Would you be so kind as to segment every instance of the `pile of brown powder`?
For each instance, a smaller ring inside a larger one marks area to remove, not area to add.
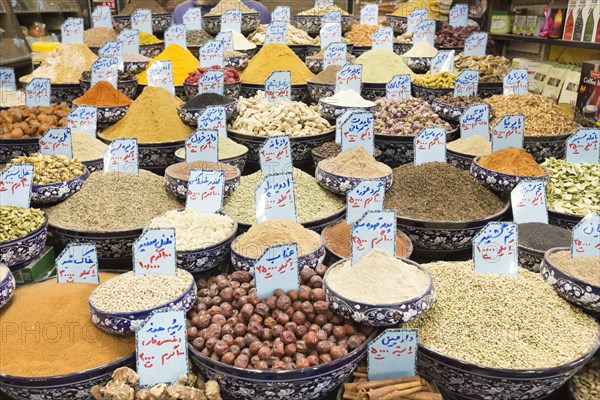
[[[52,51],[39,67],[30,74],[19,78],[21,82],[28,83],[34,78],[47,78],[54,84],[78,84],[80,77],[84,71],[91,70],[91,66],[98,58],[85,44],[62,44],[56,50]]]
[[[318,167],[327,172],[338,175],[359,178],[378,178],[386,176],[392,173],[392,169],[385,164],[377,161],[364,148],[359,146],[340,153],[337,156],[323,160],[319,163]]]

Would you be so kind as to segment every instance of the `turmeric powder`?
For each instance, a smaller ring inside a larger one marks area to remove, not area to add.
[[[188,76],[190,72],[195,71],[199,65],[199,60],[187,49],[173,43],[168,45],[163,51],[150,61],[146,70],[138,74],[138,83],[145,86],[148,82],[147,77],[147,70],[152,66],[155,61],[172,60],[173,81],[175,86],[182,86],[184,81]]]
[[[298,56],[285,44],[268,44],[263,46],[259,52],[249,61],[248,66],[239,74],[243,83],[263,84],[272,72],[278,70],[291,70],[291,84],[306,84],[306,80],[315,76]]]
[[[495,152],[488,156],[484,157],[479,160],[479,164],[484,167],[494,171],[512,175],[523,176],[541,176],[545,175],[545,171],[535,160],[532,155],[531,155],[521,148],[510,147]]]

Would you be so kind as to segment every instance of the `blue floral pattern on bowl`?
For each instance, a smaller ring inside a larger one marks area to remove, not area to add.
[[[260,24],[261,14],[257,12],[255,13],[242,13],[241,30],[242,34],[246,35],[254,31]],[[203,27],[205,31],[214,36],[221,32],[221,16],[208,16],[204,15],[202,18]]]
[[[4,164],[9,163],[11,159],[19,157],[23,155],[29,155],[34,153],[39,152],[39,138],[30,138],[28,139],[4,139],[0,140],[0,164]]]
[[[198,108],[193,109],[189,108],[184,108],[182,104],[177,107],[177,112],[181,120],[186,124],[195,128],[197,125],[198,118],[209,106]],[[222,105],[225,109],[227,121],[230,121],[236,117],[238,112],[238,103],[236,99],[232,99],[229,103]]]
[[[100,125],[111,125],[117,122],[124,117],[127,112],[129,108],[129,105],[122,105],[120,106],[96,106],[97,116],[97,123]],[[73,102],[73,110],[80,106]]]
[[[0,282],[0,309],[9,302],[16,288],[16,282],[12,273],[9,269],[6,276]]]
[[[571,303],[581,308],[587,313],[595,317],[600,318],[600,287],[589,283],[568,274],[560,269],[550,261],[550,256],[559,251],[571,251],[571,249],[566,247],[562,248],[560,247],[551,249],[545,252],[541,265],[540,271],[545,280],[549,283],[560,296]]]
[[[323,97],[318,103],[318,110],[323,117],[332,120],[336,120],[337,117],[341,115],[346,111],[350,109],[357,109],[364,110],[368,112],[374,112],[376,107],[375,105],[366,107],[350,107],[327,103]]]
[[[306,57],[305,62],[306,65],[312,73],[316,74],[320,73],[323,69],[323,58],[320,58]]]
[[[386,18],[388,25],[392,27],[394,33],[397,34],[402,34],[406,32],[407,30],[407,17],[396,16],[391,14],[386,14]]]
[[[283,399],[292,400],[319,400],[324,398],[333,391],[350,376],[366,353],[368,343],[376,337],[377,331],[374,331],[361,346],[338,359],[325,364],[318,365],[313,367],[288,371],[262,371],[238,368],[210,359],[188,344],[188,349],[191,362],[208,379],[217,380],[220,384],[222,393],[230,400],[279,400]]]
[[[85,180],[89,177],[89,172],[85,166],[84,169],[84,173],[78,177],[69,180],[47,184],[33,184],[31,194],[31,204],[37,206],[48,206],[63,201],[80,190],[83,185]]]
[[[320,83],[312,82],[309,79],[307,82],[307,87],[310,98],[315,102],[318,102],[321,98],[334,96],[335,92],[335,83],[333,84]]]
[[[411,57],[403,56],[403,60],[406,65],[415,73],[420,74],[426,73],[430,69],[431,61],[432,57]]]
[[[248,83],[242,82],[240,95],[245,98],[249,98],[254,96],[260,91],[264,91],[265,87],[264,84]],[[306,84],[291,84],[291,101],[303,101],[307,98],[308,94],[308,88]]]
[[[540,272],[540,265],[543,259],[544,252],[533,249],[520,245],[518,247],[518,258],[519,266],[526,269],[536,273]]]
[[[549,224],[572,230],[583,218],[582,215],[569,214],[555,211],[550,209],[548,209]]]
[[[172,13],[161,13],[159,14],[152,14],[152,29],[153,33],[162,33],[166,31],[174,22],[174,17]],[[131,27],[130,16],[121,15],[117,15],[112,17],[115,28],[119,33],[122,29],[127,29]]]
[[[356,57],[360,57],[360,56],[368,51],[370,51],[372,47],[370,46],[360,46],[354,45],[351,54],[354,55]]]
[[[233,166],[237,168],[243,174],[246,162],[246,158],[249,150],[246,150],[243,154],[233,157],[219,160],[219,161]],[[178,162],[185,162],[185,148],[181,148],[176,151],[175,156]]]
[[[315,176],[318,183],[323,187],[333,193],[343,195],[363,180],[365,178],[358,178],[347,176],[343,176],[324,170],[317,165],[315,172]],[[385,183],[385,191],[389,190],[393,182],[393,178],[392,169],[388,167],[389,173],[383,177],[381,177]]]
[[[293,17],[294,25],[299,28],[305,31],[314,38],[320,34],[321,24],[322,15],[297,15]],[[352,15],[341,15],[341,21],[342,33],[347,32],[350,28],[352,20]]]
[[[226,84],[223,85],[223,96],[229,97],[233,99],[237,99],[240,97],[241,87],[241,81],[236,83]],[[185,93],[188,99],[195,97],[198,93],[198,85],[196,84],[187,83],[184,81],[184,87]]]
[[[127,73],[137,74],[142,72],[142,71],[146,70],[149,63],[149,61],[124,61],[124,72]]]
[[[79,97],[83,95],[83,90],[79,84],[75,83],[76,84],[51,84],[51,88],[50,103],[61,104],[59,103],[65,102],[71,105],[72,101]]]
[[[367,83],[363,83],[361,91],[361,96],[367,100],[375,101],[380,98],[386,97],[387,93],[386,92],[386,84],[382,83],[371,83],[365,82]]]
[[[393,45],[393,50],[396,54],[401,55],[405,54],[407,52],[412,48],[412,44],[406,43],[394,42]]]
[[[420,98],[428,102],[428,103],[432,103],[436,98],[439,98],[448,94],[452,94],[454,90],[453,88],[430,88],[417,85],[413,82],[411,86],[412,92],[413,97]]]
[[[40,227],[24,236],[0,243],[0,262],[4,263],[9,267],[14,270],[27,263],[36,257],[42,252],[47,240],[48,234],[48,219],[46,215],[44,222]]]
[[[191,280],[191,284],[186,291],[176,298],[164,304],[146,310],[131,312],[109,312],[101,310],[95,307],[90,300],[88,304],[90,308],[91,318],[92,322],[99,328],[108,333],[119,335],[124,335],[135,331],[153,311],[168,308],[172,308],[181,309],[187,312],[194,306],[197,296],[197,287],[192,275],[188,274]],[[90,299],[94,297],[94,292],[91,293]]]
[[[245,53],[241,53],[244,55],[225,57],[224,60],[224,66],[227,67],[233,68],[238,71],[241,71],[245,69],[248,64],[249,58]]]
[[[96,159],[98,160],[82,161],[81,161],[86,167],[90,173],[91,173],[104,170],[103,169],[103,159]]]
[[[187,196],[188,182],[190,182],[186,179],[180,179],[175,177],[171,175],[169,166],[165,171],[165,186],[168,191],[180,199],[185,200]],[[228,197],[236,190],[240,183],[241,172],[238,169],[235,176],[229,179],[225,179],[223,196]],[[172,168],[173,167],[178,164],[173,164]]]
[[[454,151],[447,148],[446,151],[446,158],[448,163],[454,166],[463,170],[469,171],[472,163],[475,158],[475,156],[470,155]]]
[[[165,47],[164,42],[160,42],[162,43],[146,44],[144,45],[140,44],[139,47],[140,54],[148,58],[154,58],[160,54],[164,49]]]
[[[481,166],[478,162],[482,157],[476,157],[471,165],[470,171],[474,178],[489,189],[501,195],[509,196],[511,191],[513,190],[522,179],[540,180],[547,181],[547,172],[545,175],[536,177],[522,176],[512,175],[494,171]]]
[[[118,90],[127,97],[131,99],[134,99],[137,92],[138,86],[138,77],[136,76],[131,80],[119,80],[117,83],[117,90]],[[92,85],[90,80],[85,80],[80,78],[80,85],[84,92],[90,89]],[[109,107],[102,107],[105,108],[111,108]],[[103,120],[98,122],[104,122]]]
[[[429,279],[429,285],[426,291],[421,295],[415,298],[402,302],[391,304],[369,304],[353,300],[341,295],[330,288],[327,284],[327,278],[330,271],[339,264],[346,262],[346,260],[341,260],[331,265],[327,271],[323,279],[323,285],[331,310],[345,318],[351,319],[360,324],[374,326],[395,326],[407,323],[427,312],[432,306],[435,300],[435,292],[433,282],[428,272],[416,262],[406,259],[400,259],[404,262],[415,266],[425,273]]]
[[[554,157],[558,159],[564,159],[566,151],[566,141],[571,134],[562,134],[564,135],[542,136],[524,136],[523,145],[524,150],[531,154],[538,163],[544,162],[546,158]]]
[[[299,271],[305,268],[315,269],[318,264],[322,263],[325,257],[325,245],[323,240],[321,237],[321,244],[315,251],[302,255],[298,256],[298,267]],[[246,271],[254,274],[254,265],[258,259],[245,256],[236,251],[235,247],[240,235],[231,243],[231,259],[234,269]]]

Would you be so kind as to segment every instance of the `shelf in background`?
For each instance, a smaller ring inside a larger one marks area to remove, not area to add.
[[[490,34],[490,37],[495,40],[516,41],[554,45],[576,48],[580,48],[593,49],[600,51],[600,44],[598,43],[576,41],[572,41],[557,39],[544,38],[532,36],[526,36],[507,34]]]
[[[25,10],[27,11],[15,11],[15,14],[18,15],[39,14],[76,14],[79,12],[77,11],[42,11],[44,10],[36,11],[29,11]]]

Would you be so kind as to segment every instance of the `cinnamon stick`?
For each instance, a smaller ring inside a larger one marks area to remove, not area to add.
[[[405,395],[406,398],[412,400],[443,400],[443,398],[441,394],[429,392],[417,392],[419,393],[414,393],[409,395]]]
[[[357,385],[357,390],[364,389],[374,389],[387,386],[403,383],[410,382],[421,382],[421,378],[417,375],[415,376],[385,380],[382,380],[366,382],[362,382]]]
[[[371,397],[369,392],[369,399],[373,400],[377,399],[378,400],[394,400],[400,397],[416,393],[420,391],[422,389],[419,387],[415,387],[413,388],[412,388],[401,390],[394,391],[380,397]]]
[[[401,393],[406,394],[415,393],[421,391],[422,387],[420,380],[416,381],[402,383],[369,390],[367,393],[370,399],[379,399],[384,397],[388,394],[394,392],[399,392],[410,389],[418,389],[409,393]]]
[[[368,378],[367,373],[355,372],[353,372],[353,376],[356,378]]]

